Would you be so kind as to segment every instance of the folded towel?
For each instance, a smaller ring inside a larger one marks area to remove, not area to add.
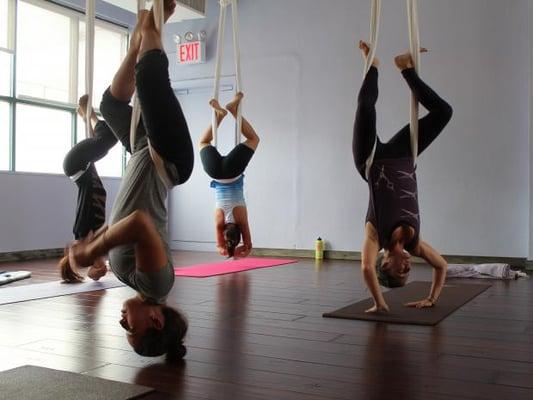
[[[521,277],[529,277],[526,273],[519,271],[513,271],[509,264],[491,263],[493,264],[449,264],[447,271],[447,278],[465,278],[488,279],[499,279],[506,280],[517,279]]]

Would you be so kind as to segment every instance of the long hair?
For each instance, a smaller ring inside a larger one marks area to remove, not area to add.
[[[62,280],[66,283],[81,283],[84,279],[74,267],[70,265],[69,258],[69,251],[68,247],[65,247],[63,257],[59,261],[58,266]]]
[[[153,328],[149,329],[141,339],[139,345],[134,349],[136,353],[143,356],[154,357],[166,354],[167,361],[173,361],[182,359],[186,353],[186,349],[183,344],[183,340],[188,330],[188,323],[183,314],[176,309],[168,306],[163,306],[162,310],[165,320],[164,327],[160,330]]]
[[[228,255],[230,258],[234,256],[236,247],[237,247],[241,240],[241,230],[238,224],[230,223],[225,225],[224,229],[224,233],[225,245]]]

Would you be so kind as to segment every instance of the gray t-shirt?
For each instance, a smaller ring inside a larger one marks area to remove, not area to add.
[[[142,210],[150,216],[163,242],[168,258],[168,263],[164,268],[156,272],[145,273],[136,268],[134,245],[127,245],[116,247],[109,252],[110,267],[117,277],[120,280],[137,291],[147,299],[156,303],[164,303],[168,294],[174,284],[174,275],[172,258],[168,242],[167,219],[167,211],[166,207],[167,189],[158,174],[149,153],[146,137],[142,137],[137,140],[136,149],[129,161],[123,178],[111,213],[110,224],[113,224],[129,215],[136,210]],[[175,167],[171,165],[166,165],[168,172],[175,171]]]

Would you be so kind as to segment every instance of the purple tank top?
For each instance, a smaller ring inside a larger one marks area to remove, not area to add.
[[[374,160],[370,170],[368,182],[370,195],[366,221],[372,223],[378,232],[379,243],[382,248],[389,248],[392,233],[398,227],[404,225],[412,227],[415,232],[414,238],[404,246],[406,250],[411,251],[415,248],[418,242],[420,227],[420,220],[417,190],[416,168],[413,164],[412,158],[398,158],[396,159],[388,159]]]

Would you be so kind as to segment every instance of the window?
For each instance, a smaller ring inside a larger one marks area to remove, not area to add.
[[[11,87],[12,75],[11,70],[12,60],[12,56],[10,53],[0,50],[0,95],[5,96],[11,96]]]
[[[95,32],[93,90],[93,103],[95,107],[99,107],[100,100],[105,90],[108,88],[115,73],[118,69],[125,53],[127,41],[123,33],[96,25]],[[80,21],[79,38],[79,46],[78,93],[84,93],[85,87],[85,48],[86,42],[85,23]]]
[[[68,103],[71,98],[69,91],[70,81],[70,28],[71,22],[69,17],[19,0],[18,10],[17,39],[17,80],[16,84],[18,97],[25,96]]]
[[[10,107],[9,103],[5,102],[0,102],[0,170],[9,170],[9,158],[10,142],[9,138],[10,122]]]
[[[68,111],[23,104],[17,104],[16,113],[16,125],[17,129],[15,162],[17,171],[32,172],[56,173],[63,174],[62,162],[65,155],[71,147],[71,136],[72,114]]]
[[[9,43],[9,36],[10,31],[9,27],[10,19],[9,21],[10,7],[9,0],[0,0],[0,48],[6,48],[4,49],[10,48]]]
[[[0,0],[0,169],[12,169],[16,171],[62,174],[63,158],[74,142],[85,138],[85,124],[76,115],[77,98],[84,94],[85,80],[85,15],[44,0]],[[127,29],[97,19],[95,29],[95,63],[93,97],[93,103],[97,108],[103,92],[110,83],[126,52],[128,35]],[[118,144],[96,165],[101,176],[122,176],[124,151]],[[11,123],[11,110],[14,110],[15,123]]]
[[[122,166],[122,162],[124,155],[124,150],[122,144],[118,142],[108,153],[104,158],[95,163],[95,165],[100,176],[121,176]],[[85,129],[85,124],[81,117],[77,116],[77,142],[85,139],[86,135]]]
[[[12,14],[13,5],[12,0],[0,0],[0,96],[11,96],[12,69],[13,51],[12,35],[13,25],[11,22],[13,18],[13,12]]]

